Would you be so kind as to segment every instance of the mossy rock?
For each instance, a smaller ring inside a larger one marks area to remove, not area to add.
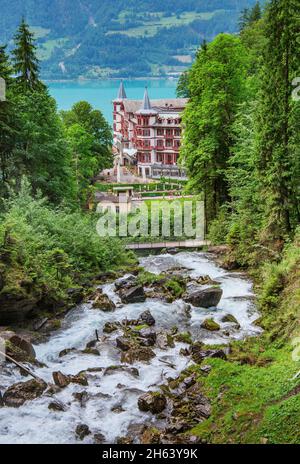
[[[189,332],[182,332],[184,333],[180,333],[175,336],[175,340],[178,342],[189,344],[192,344],[192,340],[191,333]]]
[[[221,326],[212,319],[207,319],[202,322],[201,327],[209,331],[219,331]]]

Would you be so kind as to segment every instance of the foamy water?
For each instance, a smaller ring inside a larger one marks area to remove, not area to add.
[[[203,253],[184,252],[176,255],[161,255],[142,258],[139,263],[149,271],[157,273],[176,267],[181,266],[189,269],[188,274],[195,278],[205,274],[220,282],[224,294],[217,308],[212,310],[192,308],[190,319],[186,314],[184,301],[178,300],[171,304],[156,299],[147,299],[144,303],[121,305],[113,284],[104,285],[103,290],[117,303],[117,310],[107,313],[92,308],[92,304],[87,303],[79,306],[69,313],[65,319],[61,328],[45,343],[35,346],[37,359],[48,366],[43,368],[33,368],[35,373],[45,380],[52,383],[52,372],[59,370],[66,374],[75,374],[89,368],[103,368],[114,365],[120,365],[120,350],[116,349],[115,339],[121,332],[110,334],[100,347],[100,356],[72,352],[59,359],[59,353],[66,348],[84,349],[87,343],[95,338],[95,329],[102,335],[102,328],[106,322],[120,321],[124,319],[137,319],[142,312],[149,309],[156,320],[156,329],[178,327],[180,332],[191,331],[195,339],[214,344],[227,343],[232,339],[240,339],[258,334],[261,330],[252,323],[259,317],[253,303],[252,282],[237,274],[230,274],[219,267]],[[163,350],[153,347],[156,357],[148,363],[140,362],[133,364],[139,371],[138,379],[129,373],[117,372],[107,376],[101,371],[88,374],[89,387],[72,384],[54,396],[43,396],[16,409],[4,407],[0,408],[0,443],[76,443],[75,430],[77,425],[83,423],[88,425],[92,433],[83,441],[89,443],[93,442],[93,434],[102,433],[108,443],[114,443],[117,437],[126,435],[132,425],[150,423],[156,420],[151,414],[140,412],[137,406],[137,399],[144,392],[156,389],[170,377],[174,378],[190,363],[190,359],[179,354],[181,348],[188,346],[177,342],[176,347]],[[24,381],[18,370],[10,366],[2,369],[0,376],[0,388],[3,393],[8,386],[18,381]],[[213,317],[221,326],[221,332],[212,333],[200,328],[201,322],[208,317]],[[47,406],[55,399],[61,400],[67,408],[65,412],[50,411]],[[226,314],[233,314],[241,325],[238,331],[230,324],[222,323],[221,319]],[[84,407],[74,399],[73,394],[84,391],[88,392],[89,398]],[[223,334],[229,330],[230,336]]]

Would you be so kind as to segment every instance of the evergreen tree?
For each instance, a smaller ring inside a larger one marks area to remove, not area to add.
[[[17,75],[17,83],[25,90],[37,90],[44,87],[39,78],[39,62],[36,55],[36,49],[33,32],[32,34],[23,17],[22,21],[14,38],[15,44],[15,48],[13,51],[13,56],[14,70]]]
[[[12,69],[6,51],[6,46],[0,46],[0,76],[5,82],[4,84],[5,100],[0,102],[0,195],[2,199],[7,196],[9,188],[9,183],[16,173],[15,170],[15,164],[13,158],[13,151],[16,145],[17,129],[17,120],[16,113],[11,100],[11,83],[13,82],[12,75]]]
[[[200,49],[197,55],[197,59],[190,72],[190,88],[191,97],[184,114],[184,121],[185,127],[181,157],[191,177],[191,185],[198,191],[203,191],[206,207],[207,221],[209,222],[217,216],[220,206],[229,200],[228,186],[226,172],[233,144],[232,126],[239,106],[245,96],[245,86],[244,81],[246,73],[245,51],[239,38],[225,34],[221,34],[205,48]]]
[[[1,77],[5,80],[6,84],[7,87],[12,78],[12,68],[7,54],[6,51],[7,46],[0,46],[0,77]]]
[[[260,2],[256,2],[256,3],[253,8],[245,8],[242,12],[239,21],[239,25],[240,31],[242,31],[257,21],[262,18],[262,12],[260,4]]]
[[[250,22],[250,24],[255,22],[261,19],[262,17],[262,10],[260,4],[260,2],[256,2],[256,3],[250,12],[250,18],[249,16]]]
[[[257,121],[257,150],[258,164],[260,171],[261,192],[265,205],[265,226],[270,236],[281,240],[286,233],[290,233],[300,221],[300,210],[299,181],[300,177],[299,164],[300,154],[299,150],[300,140],[300,113],[299,102],[292,101],[292,80],[299,75],[300,66],[299,45],[300,32],[299,5],[298,0],[272,0],[267,8],[266,23],[266,33],[267,43],[264,50],[261,83],[260,102]]]

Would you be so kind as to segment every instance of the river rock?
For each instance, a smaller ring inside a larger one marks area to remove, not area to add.
[[[141,361],[145,362],[149,361],[156,356],[155,354],[150,347],[135,346],[135,347],[130,348],[127,352],[123,352],[121,358],[121,362],[124,363],[133,364],[136,362]]]
[[[204,289],[200,287],[195,286],[191,286],[186,293],[183,298],[186,302],[191,304],[196,307],[208,308],[212,307],[216,307],[220,301],[223,293],[223,290],[219,287],[213,287]]]
[[[77,392],[73,393],[73,398],[79,402],[81,407],[85,407],[89,399],[89,395],[87,391],[83,391],[81,392]]]
[[[161,430],[159,430],[154,427],[145,426],[140,437],[140,444],[148,445],[151,444],[160,444],[160,442]]]
[[[167,350],[169,348],[173,348],[175,347],[174,340],[173,336],[167,331],[164,331],[162,330],[157,333],[157,339],[156,343],[159,348],[163,350]]]
[[[209,318],[207,319],[206,319],[201,323],[201,327],[205,329],[205,330],[212,331],[219,331],[220,329],[220,325],[213,320],[214,319]]]
[[[91,434],[91,432],[89,428],[86,424],[79,424],[76,428],[75,433],[78,439],[82,440],[86,437]]]
[[[154,346],[156,342],[157,338],[157,334],[156,333],[153,329],[149,328],[144,328],[139,331],[139,341],[142,346]]]
[[[224,350],[222,349],[214,349],[206,350],[202,347],[198,345],[193,345],[191,348],[191,353],[193,361],[200,364],[204,359],[209,358],[218,358],[226,360],[227,356]]]
[[[54,373],[52,374],[55,385],[56,385],[61,388],[64,388],[70,384],[69,376],[65,375],[59,371],[56,372],[52,372]]]
[[[36,354],[34,349],[31,343],[23,336],[18,335],[12,331],[2,331],[0,334],[0,338],[5,341],[6,349],[6,353],[11,356],[15,360],[21,362],[32,362],[36,359]]]
[[[205,365],[200,367],[200,371],[204,374],[209,374],[211,372],[212,368],[213,367],[209,365]]]
[[[64,388],[70,384],[71,383],[75,383],[80,385],[87,386],[88,382],[86,377],[83,373],[76,375],[66,375],[59,371],[55,372],[53,372],[53,378],[55,385],[59,386],[60,388]]]
[[[63,357],[69,354],[69,353],[76,352],[76,349],[74,348],[70,348],[62,350],[59,354],[59,358]]]
[[[27,401],[33,400],[41,396],[46,389],[47,385],[44,381],[40,380],[33,379],[26,382],[21,382],[14,384],[8,388],[5,392],[3,396],[3,402],[5,406],[12,407],[19,407],[23,405]]]
[[[149,310],[145,310],[139,317],[139,321],[148,325],[149,326],[151,326],[155,325],[156,322],[154,318]]]
[[[116,338],[116,343],[117,347],[123,351],[127,351],[132,347],[132,343],[129,339],[122,336]]]
[[[65,412],[67,409],[65,405],[60,401],[56,400],[53,401],[48,404],[48,409],[57,412]]]
[[[119,365],[121,366],[111,366],[106,368],[104,372],[104,376],[116,374],[114,373],[118,372],[121,372],[126,373],[136,378],[139,377],[139,372],[137,368],[125,366]]]
[[[110,334],[118,330],[119,328],[119,324],[114,322],[106,322],[103,328],[103,332],[109,334]]]
[[[93,443],[96,444],[103,444],[107,441],[106,440],[105,436],[101,433],[96,433],[95,435],[94,433],[93,439]]]
[[[121,300],[124,304],[136,303],[140,303],[146,301],[146,297],[143,286],[139,285],[136,286],[122,289],[119,293]]]
[[[133,275],[128,276],[115,280],[115,286],[116,290],[127,289],[132,288],[130,287],[136,286],[137,282],[137,277]]]
[[[234,324],[238,327],[240,327],[240,325],[236,318],[231,314],[227,314],[223,316],[221,320],[224,323],[230,323]]]
[[[116,307],[116,306],[112,300],[106,295],[101,292],[103,291],[98,290],[95,299],[93,303],[93,308],[98,309],[99,309],[106,312],[111,311],[113,311]]]
[[[98,356],[100,356],[100,351],[98,349],[94,348],[85,348],[84,350],[80,351],[83,355],[84,354]]]
[[[200,384],[196,382],[179,395],[177,395],[172,399],[173,405],[171,416],[168,421],[168,426],[166,430],[169,433],[174,433],[176,434],[185,432],[211,416],[211,406],[209,400],[202,394]]]
[[[167,402],[166,398],[162,393],[158,392],[148,392],[139,397],[138,402],[138,406],[141,412],[150,412],[153,414],[158,414],[162,412],[166,407],[167,406]]]
[[[123,436],[125,437],[117,437],[116,442],[119,445],[126,445],[133,444],[134,440],[132,437],[128,436]]]

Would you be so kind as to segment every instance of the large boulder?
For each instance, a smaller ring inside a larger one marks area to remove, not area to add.
[[[23,321],[30,316],[30,315],[36,307],[39,299],[34,297],[35,296],[30,295],[25,292],[21,292],[16,289],[16,291],[11,290],[7,291],[4,288],[0,295],[0,325],[8,324]]]
[[[167,402],[166,398],[162,393],[158,392],[148,392],[139,397],[138,402],[138,406],[140,410],[140,411],[147,412],[149,411],[153,414],[158,414],[162,412],[166,407],[167,406]]]
[[[139,285],[136,285],[136,286],[128,288],[123,288],[125,289],[120,290],[119,295],[121,299],[121,301],[125,304],[136,303],[140,303],[146,301],[146,297],[143,286]]]
[[[0,334],[0,339],[4,340],[6,348],[6,353],[10,356],[15,360],[21,362],[32,362],[36,359],[36,354],[34,349],[31,343],[28,339],[23,336],[19,335],[12,331],[2,331]]]
[[[212,307],[216,307],[219,303],[221,299],[223,294],[223,290],[219,287],[216,286],[203,289],[199,286],[191,286],[187,291],[183,298],[186,302],[191,304],[196,307],[208,308]]]
[[[12,407],[19,407],[23,405],[27,401],[33,400],[41,396],[46,389],[47,385],[44,381],[40,380],[33,379],[26,382],[21,382],[14,384],[8,388],[5,392],[3,396],[3,402],[5,406]]]

